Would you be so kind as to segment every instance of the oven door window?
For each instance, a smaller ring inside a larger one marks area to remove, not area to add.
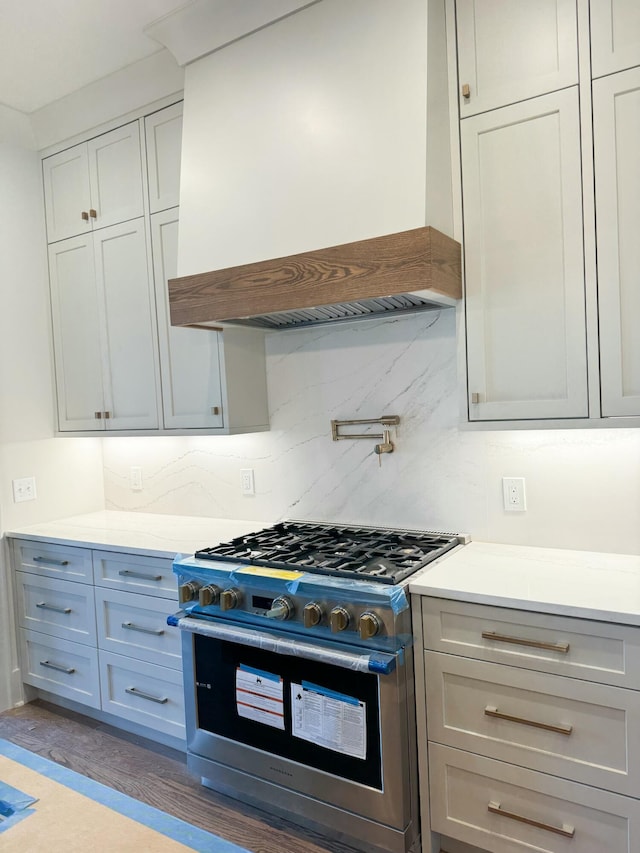
[[[279,654],[195,634],[194,639],[198,727],[215,734],[338,776],[382,790],[378,675],[357,672],[323,663]],[[314,712],[326,718],[303,724],[300,712],[292,714],[292,703],[304,701],[308,719]],[[258,680],[254,696],[251,690],[251,678]],[[314,728],[325,733],[314,738]],[[334,734],[338,725],[345,735]],[[345,737],[343,748],[339,747],[340,737]]]

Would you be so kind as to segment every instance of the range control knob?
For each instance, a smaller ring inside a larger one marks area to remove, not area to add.
[[[200,588],[200,584],[194,581],[189,581],[179,586],[179,601],[181,604],[190,602],[198,597],[198,591]]]
[[[311,628],[319,625],[323,617],[323,612],[322,607],[317,603],[311,602],[306,604],[303,610],[303,623],[305,628]]]
[[[358,629],[360,638],[364,640],[370,639],[380,632],[382,625],[380,619],[373,613],[368,611],[362,613],[359,620],[359,625]]]
[[[330,613],[330,623],[331,631],[335,633],[343,631],[348,627],[350,620],[350,613],[343,607],[338,606],[333,608]]]
[[[240,604],[241,596],[239,590],[232,588],[228,588],[220,593],[220,606],[223,611],[234,609]]]
[[[290,618],[294,611],[294,607],[292,602],[287,596],[280,596],[273,600],[270,610],[266,612],[266,617],[274,619],[285,620]]]
[[[213,585],[207,585],[199,589],[198,597],[200,606],[207,606],[218,603],[220,595],[220,587]]]

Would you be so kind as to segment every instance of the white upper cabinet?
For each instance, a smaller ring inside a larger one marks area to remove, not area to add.
[[[154,429],[158,427],[155,350],[155,327],[152,313],[153,301],[147,266],[147,250],[143,218],[53,244],[49,249],[54,344],[59,428],[63,432],[74,431]]]
[[[139,121],[135,121],[54,155],[43,160],[43,170],[48,241],[50,243],[142,216],[144,212],[142,170]]]
[[[640,336],[637,331],[640,314],[640,241],[638,236],[640,218],[640,67],[594,81],[593,91],[597,246],[602,398],[602,416],[640,415]]]
[[[577,84],[578,78],[576,0],[456,0],[460,117],[465,117]]]
[[[592,74],[594,78],[640,65],[640,0],[591,0],[590,5],[591,49]]]
[[[105,411],[102,376],[101,333],[94,264],[94,256],[92,235],[82,235],[49,246],[49,263],[55,368],[58,402],[58,418],[60,430],[67,431],[95,430],[104,427],[104,421],[95,417]]]
[[[182,122],[183,106],[181,102],[145,117],[145,125],[149,194],[149,209],[151,214],[179,205],[181,144],[182,138]]]
[[[461,121],[462,167],[463,175],[469,420],[495,420],[584,417],[588,415],[587,388],[583,238],[578,91],[575,87]]]
[[[162,387],[164,426],[169,429],[184,428],[223,427],[219,350],[219,332],[175,327],[170,326],[167,280],[177,275],[178,208],[174,208],[151,216],[154,278],[155,278]]]

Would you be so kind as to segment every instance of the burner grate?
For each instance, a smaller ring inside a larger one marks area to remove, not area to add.
[[[281,569],[299,569],[309,572],[355,579],[362,579],[391,584],[397,583],[460,543],[457,536],[437,533],[379,528],[340,526],[308,522],[282,522],[272,527],[236,538],[226,543],[197,551],[195,557],[203,559],[229,561]]]

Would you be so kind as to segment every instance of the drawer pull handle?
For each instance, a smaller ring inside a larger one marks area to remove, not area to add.
[[[504,810],[499,802],[489,802],[487,807],[489,812],[495,814],[551,832],[569,838],[573,838],[575,834],[575,830],[573,826],[564,823],[562,827],[556,826],[542,822],[511,812]]]
[[[131,577],[139,579],[155,581],[162,581],[162,575],[154,575],[137,571],[125,569],[126,570],[121,570],[117,573],[121,576]]]
[[[63,665],[58,664],[45,660],[44,661],[40,661],[40,665],[44,667],[48,668],[68,674],[72,674],[76,671],[75,668],[69,668]]]
[[[564,654],[569,653],[570,645],[567,643],[556,643],[532,640],[504,635],[495,632],[487,631],[483,631],[481,635],[483,639],[523,646],[557,652]]]
[[[484,715],[494,718],[513,722],[557,733],[568,736],[572,734],[572,726],[568,726],[549,724],[515,716],[499,712],[498,708],[494,706],[487,706],[484,710]]]
[[[33,556],[33,563],[41,563],[58,566],[67,566],[70,562],[67,560],[61,560],[39,556]]]
[[[152,635],[160,636],[164,634],[164,629],[151,629],[136,625],[130,622],[123,622],[121,627],[126,629]]]
[[[160,704],[164,704],[168,702],[168,697],[157,697],[146,693],[141,691],[134,687],[124,689],[126,693]]]
[[[45,602],[39,602],[35,604],[37,608],[48,610],[64,614],[69,614],[72,612],[71,608],[66,608],[48,604]]]

